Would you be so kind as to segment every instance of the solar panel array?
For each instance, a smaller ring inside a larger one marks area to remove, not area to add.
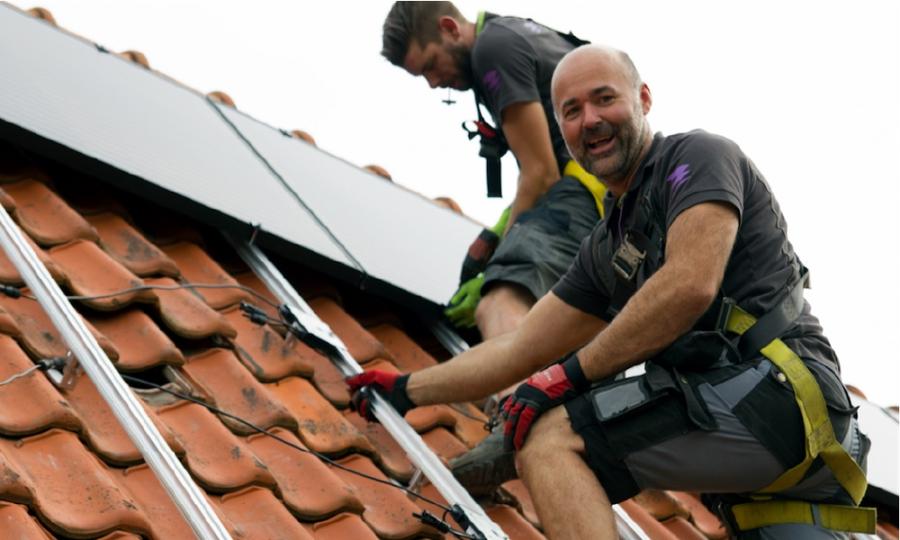
[[[204,96],[165,77],[110,54],[95,45],[24,14],[8,5],[0,7],[0,56],[4,82],[0,87],[0,120],[84,157],[109,166],[119,173],[102,178],[130,190],[151,188],[157,197],[215,225],[258,227],[260,246],[278,247],[281,255],[310,264],[309,252],[341,267],[346,276],[439,304],[446,302],[456,288],[461,258],[480,226],[433,204],[422,196],[388,182],[229,107],[213,103]]]

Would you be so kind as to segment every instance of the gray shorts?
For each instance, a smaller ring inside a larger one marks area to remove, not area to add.
[[[568,402],[566,406],[573,428],[585,441],[587,462],[613,502],[624,500],[645,489],[738,494],[753,492],[769,485],[788,468],[802,459],[803,432],[802,423],[796,424],[797,405],[789,406],[793,392],[785,386],[785,410],[780,414],[770,408],[760,430],[760,422],[748,422],[751,413],[746,405],[752,390],[763,384],[778,391],[777,370],[764,358],[756,365],[737,371],[710,374],[709,381],[696,385],[696,393],[717,426],[712,430],[698,430],[685,410],[680,394],[643,399],[631,391],[646,375],[614,382]],[[825,392],[837,438],[852,457],[864,467],[869,442],[859,430],[849,400]],[[849,498],[827,468],[815,466],[802,482],[779,495],[788,498],[850,505]],[[790,524],[767,527],[741,534],[740,538],[755,539],[793,538],[802,539],[847,538],[841,533],[807,525]],[[816,361],[806,363],[818,378],[837,377]],[[770,450],[780,431],[784,439],[774,446],[782,447],[781,451]]]
[[[577,253],[583,238],[588,236],[600,219],[592,194],[575,178],[566,176],[554,184],[538,201],[534,207],[520,215],[489,261],[484,273],[485,279],[481,294],[486,294],[491,287],[502,282],[515,283],[525,288],[537,299],[545,295],[566,271]]]

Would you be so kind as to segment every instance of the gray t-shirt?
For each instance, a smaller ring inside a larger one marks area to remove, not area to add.
[[[591,235],[583,241],[579,253],[570,268],[553,290],[563,301],[587,313],[606,319],[616,280],[610,269],[610,256],[620,245],[623,233],[632,226],[636,215],[634,204],[647,189],[654,190],[660,217],[666,231],[681,212],[700,203],[714,201],[727,203],[738,211],[740,223],[732,253],[726,267],[722,288],[723,294],[736,300],[741,307],[758,317],[774,307],[798,277],[801,265],[787,237],[787,225],[768,183],[752,162],[735,143],[725,138],[698,130],[666,137],[658,133],[628,192],[618,201],[608,194],[605,202],[607,219],[597,225]],[[837,358],[807,302],[798,321],[783,337],[786,343],[802,357],[828,361],[837,366]]]
[[[550,131],[551,140],[560,171],[570,158],[553,113],[550,92],[550,84],[553,72],[560,59],[575,46],[554,30],[528,19],[487,14],[483,28],[477,36],[472,52],[473,82],[476,90],[482,98],[496,125],[502,128],[502,110],[514,103],[539,101],[543,107]]]

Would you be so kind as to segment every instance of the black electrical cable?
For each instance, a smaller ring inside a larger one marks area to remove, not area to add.
[[[431,504],[445,511],[445,515],[453,510],[452,509],[436,501],[417,493],[411,489],[348,467],[337,462],[318,452],[300,446],[250,422],[236,415],[225,411],[191,396],[166,388],[161,385],[126,374],[120,373],[121,377],[126,381],[154,388],[174,396],[200,405],[211,411],[236,421],[252,429],[257,432],[268,436],[290,447],[302,452],[310,454],[335,467],[350,473],[403,491],[423,501]],[[473,538],[459,531],[455,531],[451,528],[447,531],[461,538]]]
[[[279,309],[280,305],[267,298],[263,295],[249,287],[238,284],[185,283],[170,286],[166,285],[144,285],[132,287],[113,292],[97,295],[70,295],[66,296],[67,299],[81,301],[109,298],[132,292],[147,290],[169,290],[192,289],[217,289],[232,288],[241,290],[247,292],[275,309]],[[32,300],[37,300],[34,295],[21,293],[21,289],[8,285],[0,285],[0,292],[14,298],[23,297]]]

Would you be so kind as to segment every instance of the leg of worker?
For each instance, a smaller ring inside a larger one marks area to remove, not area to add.
[[[499,283],[491,288],[481,300],[476,310],[476,323],[483,339],[486,340],[509,332],[517,328],[535,302],[533,295],[520,285],[509,283]]]
[[[535,424],[517,458],[521,476],[529,490],[542,524],[549,538],[556,539],[617,539],[614,516],[607,495],[584,460],[584,445],[582,439],[573,431],[564,407],[557,407],[542,416]]]

